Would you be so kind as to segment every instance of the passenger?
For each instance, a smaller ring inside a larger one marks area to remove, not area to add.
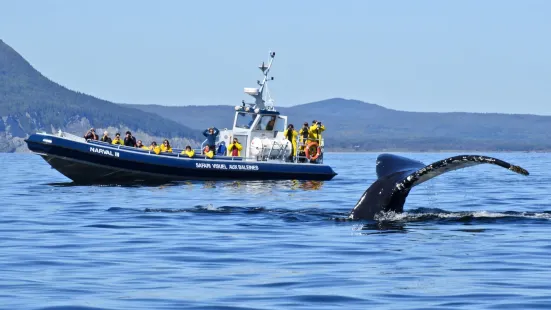
[[[321,138],[322,138],[321,134],[325,129],[324,125],[320,122],[315,120],[312,120],[312,125],[309,130],[309,143],[311,142],[315,142],[318,144],[318,148],[321,148]],[[322,158],[323,154],[321,154],[320,157],[314,160],[310,160],[311,164],[318,161]]]
[[[240,156],[240,153],[242,149],[242,145],[239,143],[237,138],[234,138],[233,141],[232,145],[231,143],[228,149],[228,155],[231,156]]]
[[[115,139],[112,140],[112,144],[115,144],[124,145],[123,139],[122,141],[120,138],[120,133],[116,133],[115,135]]]
[[[214,157],[214,153],[209,146],[208,144],[206,147],[205,145],[204,151],[204,155],[208,158],[212,159]]]
[[[130,131],[127,131],[124,140],[124,144],[125,146],[136,147],[136,141],[135,137],[133,137]]]
[[[299,130],[300,144],[302,145],[306,144],[308,139],[309,133],[309,127],[307,122],[306,121],[303,125],[303,127]]]
[[[161,152],[165,152],[172,153],[173,151],[171,146],[170,145],[169,141],[165,139],[163,142],[163,145],[161,145]]]
[[[84,136],[85,139],[88,140],[98,140],[98,137],[96,133],[94,128],[91,128]]]
[[[141,140],[138,140],[136,144],[136,147],[142,149],[148,150],[148,146],[147,148],[145,145],[143,145]]]
[[[225,156],[227,152],[227,148],[224,141],[223,141],[219,144],[216,154],[217,155]]]
[[[156,154],[160,154],[161,150],[161,149],[157,144],[154,140],[150,145],[149,150],[154,152]]]
[[[309,129],[309,135],[308,139],[313,142],[317,142],[319,146],[320,144],[321,146],[321,133],[326,130],[325,129],[324,125],[320,122],[316,120],[312,121],[312,125]]]
[[[264,130],[271,131],[272,131],[275,125],[276,117],[274,116],[273,115],[268,123],[267,122],[266,129]]]
[[[304,122],[303,126],[299,131],[299,139],[300,143],[298,157],[298,162],[302,162],[300,163],[306,162],[305,153],[305,149],[309,134],[309,129],[308,122]]]
[[[108,131],[104,131],[104,133],[101,139],[100,140],[100,141],[105,142],[110,144],[112,143],[112,139],[109,136],[109,135]]]
[[[298,134],[296,130],[295,131],[294,126],[293,124],[289,124],[287,129],[284,132],[284,137],[292,143],[292,147],[291,154],[289,157],[289,161],[293,161],[297,151],[297,140]]]
[[[185,155],[191,158],[192,157],[194,157],[195,153],[195,151],[191,149],[190,145],[186,146],[185,150],[182,151],[181,154]]]
[[[215,150],[216,148],[215,146],[216,138],[219,134],[219,130],[215,127],[213,127],[206,129],[203,133],[203,134],[206,138],[207,136],[207,144],[211,150]]]

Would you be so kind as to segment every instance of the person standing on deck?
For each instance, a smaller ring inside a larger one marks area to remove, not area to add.
[[[325,132],[325,126],[320,122],[316,120],[312,121],[312,126],[310,126],[309,130],[309,134],[308,138],[309,142],[317,142],[318,146],[321,146],[321,138],[322,138],[321,134],[324,130]]]
[[[309,133],[309,129],[308,122],[303,123],[303,127],[299,130],[300,144],[298,158],[299,156],[298,161],[301,162],[305,162],[305,157],[304,159],[305,153],[305,147],[308,139]]]
[[[216,141],[216,137],[219,135],[219,131],[216,127],[212,127],[207,129],[203,132],[203,134],[207,139],[207,145],[209,146],[210,150],[214,150],[216,149],[215,145]]]
[[[240,156],[240,153],[242,149],[242,145],[239,143],[237,138],[234,138],[233,141],[232,145],[231,143],[228,149],[229,156]]]
[[[284,135],[286,139],[290,141],[292,144],[292,149],[290,157],[289,155],[289,160],[293,162],[295,155],[296,157],[297,145],[297,140],[298,134],[296,130],[295,131],[294,126],[293,124],[289,124],[287,129],[284,131]]]

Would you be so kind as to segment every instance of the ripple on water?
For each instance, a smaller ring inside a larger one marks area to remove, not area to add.
[[[460,309],[529,309],[548,308],[551,272],[548,256],[551,227],[551,204],[548,197],[551,187],[551,178],[545,168],[551,163],[550,154],[496,154],[498,158],[525,165],[532,175],[524,178],[493,167],[477,167],[455,171],[422,184],[411,191],[403,214],[388,213],[373,221],[345,221],[348,212],[375,177],[375,154],[329,154],[326,160],[340,174],[331,182],[276,181],[272,182],[187,182],[162,186],[81,186],[70,183],[37,156],[0,154],[0,162],[6,170],[0,181],[0,196],[6,203],[0,210],[0,276],[0,304],[7,309],[331,309],[339,308]],[[442,159],[447,154],[411,154],[407,156],[430,162]]]

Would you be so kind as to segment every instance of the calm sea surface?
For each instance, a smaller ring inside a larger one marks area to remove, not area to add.
[[[489,154],[526,168],[532,175],[525,177],[495,166],[483,165],[445,174],[413,189],[406,203],[406,213],[392,216],[383,221],[339,222],[334,218],[346,217],[363,192],[375,179],[375,154],[326,154],[326,160],[339,174],[334,180],[326,182],[192,182],[160,187],[137,187],[75,186],[35,154],[0,154],[0,199],[3,205],[0,209],[0,309],[381,309],[550,309],[551,303],[551,154]],[[402,154],[428,163],[445,158],[450,154]]]

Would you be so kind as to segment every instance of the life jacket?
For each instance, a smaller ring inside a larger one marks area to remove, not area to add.
[[[172,149],[170,145],[167,148],[164,144],[159,148],[161,148],[161,152],[167,152],[172,153]]]
[[[154,152],[155,154],[159,154],[161,152],[161,148],[158,146],[150,146],[149,149],[150,150]]]
[[[181,152],[181,154],[186,155],[191,158],[192,157],[195,155],[195,151],[193,150],[187,151],[185,150]]]
[[[240,156],[240,152],[242,148],[241,144],[237,143],[232,143],[229,148],[230,150],[230,156]]]

